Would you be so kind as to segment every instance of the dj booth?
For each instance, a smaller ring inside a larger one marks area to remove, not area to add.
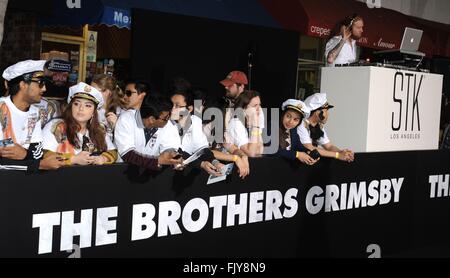
[[[450,256],[450,204],[449,199],[450,151],[416,151],[408,152],[357,153],[353,164],[331,159],[323,158],[313,167],[275,157],[252,159],[250,176],[241,181],[235,170],[225,181],[207,185],[207,175],[202,172],[178,172],[168,169],[157,174],[144,172],[126,165],[72,167],[30,175],[20,171],[0,171],[0,257],[57,257],[61,258],[114,257],[191,258],[275,258],[298,257],[432,257]]]
[[[322,68],[321,83],[321,91],[327,93],[328,101],[336,107],[331,109],[326,129],[331,140],[336,146],[348,148],[358,152],[401,151],[408,150],[429,150],[438,149],[439,130],[443,76],[419,70],[414,70],[398,65],[390,65],[388,66],[358,66],[330,67]]]

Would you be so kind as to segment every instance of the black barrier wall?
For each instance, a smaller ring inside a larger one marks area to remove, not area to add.
[[[130,169],[126,165],[75,167],[30,176],[22,172],[0,171],[0,257],[220,257],[237,258],[248,257],[261,258],[284,257],[367,257],[450,256],[450,207],[448,186],[450,178],[450,152],[425,151],[419,152],[373,153],[357,154],[354,163],[349,164],[334,160],[323,159],[316,165],[308,167],[273,157],[251,160],[251,175],[242,181],[235,172],[223,182],[207,185],[207,174],[194,172],[176,173],[169,169],[153,176]]]

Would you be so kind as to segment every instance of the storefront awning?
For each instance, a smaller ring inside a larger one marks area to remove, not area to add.
[[[436,45],[433,39],[437,32],[443,32],[430,27],[426,27],[413,19],[413,18],[393,10],[382,8],[370,8],[364,3],[356,1],[342,0],[285,0],[282,5],[277,4],[276,1],[268,0],[260,0],[260,2],[283,27],[287,29],[300,31],[301,33],[306,35],[324,38],[328,38],[332,29],[347,16],[351,16],[354,12],[363,17],[364,21],[364,31],[363,36],[358,42],[359,45],[375,49],[399,49],[405,27],[411,27],[424,30],[424,32],[419,50],[427,54],[427,56],[438,55],[447,55],[450,53],[443,53],[447,42],[442,42],[442,46]]]
[[[73,8],[68,7],[66,0],[55,1],[55,5],[53,15],[46,17],[41,20],[41,24],[47,26],[78,26],[86,24],[105,24],[109,26],[116,26],[120,28],[131,28],[131,8],[143,9],[169,13],[214,19],[232,22],[277,28],[281,28],[280,24],[271,16],[257,0],[222,0],[218,1],[214,0],[196,0],[195,3],[191,1],[181,0],[160,1],[156,0],[99,0],[79,1],[82,3],[80,8],[75,7]]]
[[[72,1],[54,1],[53,14],[40,19],[40,24],[47,26],[81,26],[85,24],[104,24],[110,26],[115,26],[121,28],[131,28],[131,14],[129,9],[118,1],[108,0],[92,0],[88,1],[80,1],[80,6],[74,5],[66,3]]]

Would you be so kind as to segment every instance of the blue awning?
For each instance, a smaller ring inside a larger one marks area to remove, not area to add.
[[[56,0],[54,11],[54,15],[43,18],[40,21],[42,25],[51,25],[78,26],[86,24],[104,24],[121,28],[131,28],[131,9],[134,8],[177,14],[207,18],[232,22],[277,28],[282,28],[278,21],[273,18],[257,0],[198,0],[194,1],[178,0],[91,0],[78,0],[81,4],[81,8],[69,8],[66,2],[75,2],[77,1]]]
[[[125,5],[121,4],[117,1],[105,0],[79,0],[80,6],[72,5],[68,5],[67,2],[71,2],[76,3],[76,1],[56,0],[58,1],[54,1],[54,11],[53,15],[40,18],[40,24],[46,26],[81,26],[85,24],[105,24],[109,26],[116,26],[120,28],[131,28],[131,13],[129,8]]]

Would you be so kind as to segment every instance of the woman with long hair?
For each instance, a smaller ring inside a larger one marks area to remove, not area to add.
[[[99,122],[105,126],[107,133],[110,137],[112,141],[113,139],[114,129],[119,115],[125,108],[123,101],[123,93],[117,82],[117,80],[112,76],[105,74],[98,74],[92,79],[91,86],[95,88],[101,92],[104,101],[98,112],[99,116]]]
[[[81,82],[76,85],[69,88],[69,92],[68,101],[69,105],[64,112],[62,119],[55,119],[48,123],[43,131],[44,140],[43,147],[45,152],[44,157],[57,153],[59,156],[64,158],[66,165],[85,165],[94,164],[98,165],[115,163],[117,156],[117,152],[105,129],[99,122],[98,110],[103,106],[103,98],[101,92],[85,83]]]
[[[242,150],[248,157],[255,157],[260,156],[263,152],[262,129],[259,125],[260,123],[261,104],[260,95],[257,91],[249,90],[242,92],[236,100],[234,108],[235,110],[228,124],[227,130],[225,132],[225,145],[231,154],[235,148]]]
[[[287,99],[282,105],[282,109],[279,128],[279,149],[276,155],[279,155],[290,160],[298,160],[304,164],[311,165],[317,162],[319,158],[315,159],[308,155],[308,151],[301,143],[297,132],[297,128],[301,123],[304,118],[309,116],[309,110],[302,101],[294,99]]]

